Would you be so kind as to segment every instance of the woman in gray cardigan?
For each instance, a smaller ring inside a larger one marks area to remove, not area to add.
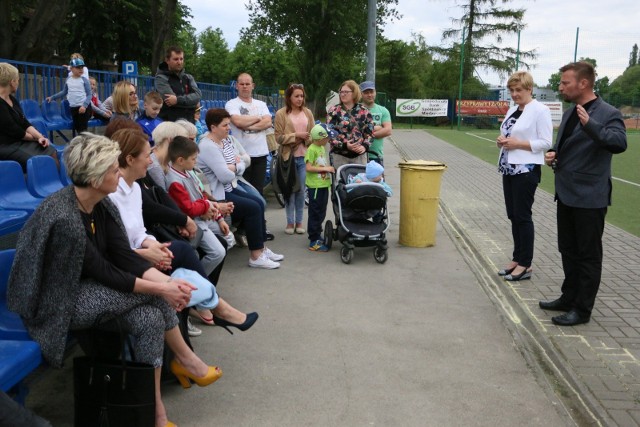
[[[44,359],[57,368],[62,365],[68,331],[98,327],[118,316],[135,339],[134,350],[138,361],[152,365],[156,368],[156,426],[170,426],[160,395],[160,371],[165,340],[175,354],[171,369],[185,387],[190,385],[188,378],[203,386],[213,383],[223,374],[219,368],[207,366],[185,343],[178,328],[176,313],[187,305],[193,288],[188,282],[166,276],[130,249],[118,211],[106,196],[116,190],[119,178],[118,157],[120,153],[117,143],[101,136],[83,133],[72,140],[64,151],[65,166],[74,185],[65,188],[47,198],[34,213],[21,232],[9,281],[7,300],[9,308],[20,315],[31,337],[40,344]]]

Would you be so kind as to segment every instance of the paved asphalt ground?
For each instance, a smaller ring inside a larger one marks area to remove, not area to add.
[[[177,384],[162,385],[169,418],[180,426],[551,426],[639,425],[640,327],[638,303],[640,239],[609,225],[605,231],[605,272],[591,323],[563,329],[550,324],[550,315],[537,307],[538,299],[557,297],[562,275],[555,239],[555,207],[551,195],[540,191],[533,209],[537,233],[533,280],[509,285],[494,274],[510,258],[510,233],[502,201],[500,178],[494,167],[422,131],[396,131],[386,147],[387,180],[396,193],[390,200],[389,260],[383,266],[374,261],[371,248],[357,248],[351,265],[341,263],[337,245],[327,254],[308,252],[306,236],[284,235],[285,212],[269,199],[268,221],[277,238],[268,246],[287,256],[280,269],[273,271],[249,269],[247,249],[233,248],[229,253],[218,289],[220,294],[241,310],[260,312],[260,319],[251,330],[230,335],[220,328],[203,326],[204,334],[192,340],[197,352],[205,360],[220,366],[225,375],[210,387],[184,390]],[[449,166],[443,177],[436,247],[410,248],[398,245],[400,171],[395,165],[402,159],[440,160]],[[64,370],[46,370],[33,380],[27,406],[61,427],[73,425],[71,356]]]

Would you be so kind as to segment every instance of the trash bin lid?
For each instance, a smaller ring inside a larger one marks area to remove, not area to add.
[[[448,168],[444,163],[436,161],[420,160],[409,160],[398,163],[398,167],[404,169],[427,170],[439,171]]]

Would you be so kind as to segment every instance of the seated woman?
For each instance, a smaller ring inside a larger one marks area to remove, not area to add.
[[[19,82],[19,72],[13,65],[6,63],[0,63],[0,160],[14,160],[21,164],[22,168],[26,171],[27,160],[36,155],[49,155],[58,163],[56,151],[50,144],[49,140],[36,129],[31,124],[26,118],[18,101],[14,96],[18,88]]]
[[[65,149],[64,158],[66,168],[73,185],[68,186],[45,199],[22,230],[18,241],[7,293],[8,307],[20,315],[31,337],[40,344],[44,359],[56,368],[62,365],[68,331],[104,327],[104,323],[118,317],[135,338],[134,352],[138,361],[155,366],[156,394],[156,427],[173,426],[167,419],[160,392],[160,378],[164,341],[173,350],[175,357],[170,368],[185,387],[190,386],[188,378],[203,386],[211,384],[223,374],[219,368],[207,366],[185,343],[178,329],[176,311],[188,305],[193,287],[185,281],[166,276],[129,248],[118,211],[106,196],[117,189],[119,175],[118,158],[120,152],[118,144],[102,136],[84,133],[73,139]]]
[[[122,80],[115,85],[111,101],[112,105],[112,110],[111,121],[117,117],[125,117],[135,121],[140,116],[139,103],[136,87],[131,82]]]
[[[181,268],[196,271],[206,280],[207,276],[191,245],[183,240],[175,240],[168,243],[160,243],[154,237],[147,234],[143,220],[143,207],[141,187],[136,180],[146,177],[146,169],[150,162],[151,147],[145,134],[138,130],[122,129],[115,132],[111,138],[119,144],[121,152],[118,161],[120,168],[120,176],[117,191],[108,195],[119,210],[131,248],[154,265],[158,269],[170,274],[176,269]],[[198,303],[192,299],[189,306],[196,306],[197,314],[204,324],[221,326],[231,333],[227,326],[232,326],[244,331],[250,328],[258,318],[258,313],[243,314],[221,298],[215,298],[217,304],[213,303],[216,291],[214,285],[210,283],[209,289],[199,289],[197,293],[202,301]]]
[[[152,162],[148,169],[148,174],[155,184],[166,191],[167,189],[165,178],[168,168],[169,163],[168,154],[168,147],[171,141],[177,136],[189,137],[185,128],[174,122],[162,122],[156,127],[152,133],[152,138],[155,142],[154,149],[151,155]]]
[[[213,197],[217,200],[225,199],[232,202],[234,207],[231,215],[234,221],[243,220],[250,254],[249,266],[258,268],[273,269],[280,267],[279,261],[284,259],[283,255],[275,253],[266,247],[264,243],[267,239],[265,222],[264,207],[261,199],[247,192],[238,190],[232,184],[244,169],[244,163],[234,150],[234,146],[229,133],[230,115],[225,109],[211,109],[207,111],[206,122],[209,131],[202,139],[199,145],[200,151],[197,160],[197,164],[208,179]]]

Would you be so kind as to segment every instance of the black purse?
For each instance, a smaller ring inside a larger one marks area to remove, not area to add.
[[[128,342],[131,358],[135,359],[129,338],[123,330],[118,319],[116,319],[120,333],[121,359],[105,359],[94,355],[74,358],[74,427],[119,427],[124,426],[155,427],[155,370],[153,366],[143,363],[127,361],[125,343]]]
[[[203,232],[198,226],[195,236],[191,239],[186,238],[179,234],[175,226],[163,224],[154,224],[146,230],[155,237],[159,242],[165,242],[177,240],[181,240],[189,242],[194,249],[198,247],[202,238]],[[151,189],[151,193],[155,201],[160,204],[165,204],[163,195],[159,193],[163,190],[156,186],[152,186]]]

